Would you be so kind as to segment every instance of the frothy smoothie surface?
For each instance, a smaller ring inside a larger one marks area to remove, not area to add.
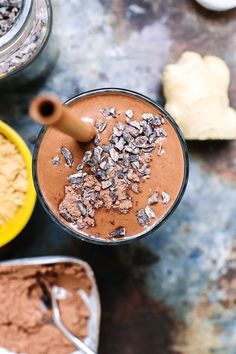
[[[91,120],[97,129],[97,134],[93,142],[87,145],[81,145],[70,137],[50,127],[45,131],[39,148],[37,162],[37,175],[39,187],[44,200],[51,211],[60,222],[77,232],[96,238],[115,240],[139,235],[152,228],[162,220],[172,207],[180,193],[183,184],[185,163],[183,150],[179,137],[167,117],[154,106],[142,99],[131,95],[120,93],[101,93],[91,96],[83,97],[72,103],[73,108],[77,110],[79,118]]]

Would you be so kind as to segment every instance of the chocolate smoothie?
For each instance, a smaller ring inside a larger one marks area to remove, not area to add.
[[[14,353],[41,354],[68,354],[76,351],[73,346],[56,327],[53,323],[50,301],[50,292],[53,285],[59,286],[67,290],[70,294],[65,299],[58,301],[62,319],[67,328],[79,338],[84,339],[88,334],[88,321],[90,314],[87,306],[78,293],[78,290],[82,289],[89,295],[92,285],[83,267],[79,265],[66,263],[52,265],[8,266],[0,266],[0,352],[2,347]]]
[[[80,144],[70,137],[51,127],[44,132],[39,146],[36,163],[36,173],[38,187],[43,200],[55,218],[78,234],[108,241],[113,241],[135,237],[144,234],[162,221],[173,207],[183,191],[186,180],[186,158],[183,142],[169,118],[154,105],[143,98],[126,92],[99,92],[95,94],[81,96],[69,103],[78,111],[78,116],[93,123],[97,129],[97,135],[92,143],[85,145]]]

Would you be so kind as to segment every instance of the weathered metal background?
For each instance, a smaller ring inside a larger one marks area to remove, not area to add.
[[[0,251],[0,259],[57,254],[79,256],[88,261],[95,270],[101,295],[103,312],[101,329],[100,354],[144,354],[148,353],[163,354],[236,354],[236,150],[236,141],[216,143],[189,143],[190,157],[190,180],[184,199],[176,212],[159,231],[143,241],[126,246],[111,249],[82,243],[66,234],[55,225],[38,204],[28,226],[18,238]],[[54,29],[60,51],[57,63],[47,80],[38,87],[1,94],[0,105],[0,116],[19,131],[31,147],[39,128],[28,119],[27,108],[31,96],[42,91],[54,91],[64,100],[84,90],[107,86],[118,86],[136,90],[162,102],[161,76],[164,65],[177,59],[184,50],[196,50],[203,54],[215,54],[221,56],[231,68],[232,78],[230,93],[232,105],[236,108],[236,10],[217,14],[202,9],[192,0],[99,0],[54,0]]]

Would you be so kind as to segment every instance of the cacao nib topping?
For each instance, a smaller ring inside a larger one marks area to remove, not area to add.
[[[100,168],[104,170],[108,169],[107,168],[108,158],[105,156],[104,155],[101,159],[100,164]]]
[[[128,109],[125,113],[127,118],[131,119],[132,117],[133,119],[133,114],[134,116],[133,111],[134,110]]]
[[[90,160],[92,156],[92,151],[88,151],[90,150],[87,151],[84,153],[83,162],[86,162]]]
[[[114,107],[108,108],[104,107],[106,108],[104,108],[99,112],[101,112],[103,116],[107,117],[111,117],[115,118],[116,116],[116,109]]]
[[[61,160],[59,156],[56,156],[52,158],[51,161],[54,166],[56,166],[60,164],[61,162]]]
[[[94,148],[93,153],[94,157],[97,162],[100,162],[101,160],[103,149],[99,146],[98,146]]]
[[[132,191],[137,194],[139,194],[140,193],[139,188],[139,187],[138,183],[133,183],[131,187]]]
[[[78,207],[82,216],[85,216],[87,214],[87,210],[85,206],[84,206],[82,202],[78,202]]]
[[[146,206],[145,211],[145,213],[149,219],[151,218],[155,218],[156,216],[153,210],[148,206]]]
[[[108,180],[104,181],[101,182],[102,189],[106,189],[110,187],[112,185],[112,181]]]
[[[170,195],[168,193],[164,192],[161,193],[162,198],[162,202],[163,204],[167,204],[170,200]]]
[[[154,129],[153,128],[150,124],[146,124],[146,125],[147,126],[143,127],[143,131],[145,136],[149,137],[154,133]]]
[[[104,152],[109,152],[109,151],[111,147],[108,143],[107,145],[103,145],[101,146]]]
[[[102,120],[98,120],[97,122],[96,120],[95,126],[98,130],[99,132],[103,132],[105,129],[107,125],[107,122]]]
[[[118,161],[119,157],[119,155],[117,151],[112,147],[110,150],[110,155],[113,161],[116,162]]]
[[[65,159],[66,163],[69,167],[72,167],[73,163],[73,158],[72,154],[69,149],[65,147],[61,147],[60,150],[61,153]]]
[[[125,130],[123,131],[123,135],[122,135],[125,141],[128,143],[132,140],[132,138],[129,132]]]
[[[110,236],[114,238],[119,237],[124,237],[126,233],[126,229],[124,227],[120,227],[118,228],[113,231],[109,233],[109,237]]]
[[[65,186],[65,195],[63,200],[59,206],[60,215],[68,222],[73,223],[78,229],[91,228],[95,226],[95,214],[100,208],[113,209],[125,214],[129,212],[133,206],[133,199],[135,194],[139,194],[142,189],[141,181],[143,182],[150,177],[151,173],[150,163],[154,155],[151,153],[154,149],[159,157],[165,152],[162,146],[162,138],[167,138],[167,131],[160,126],[165,123],[162,114],[154,115],[150,113],[144,113],[141,121],[134,120],[134,113],[131,109],[125,112],[126,119],[125,123],[118,122],[114,125],[107,144],[101,144],[101,140],[102,132],[107,128],[107,122],[106,117],[116,118],[122,112],[116,113],[115,107],[110,107],[101,109],[102,114],[105,118],[95,121],[95,126],[98,132],[93,141],[93,148],[85,152],[81,163],[77,165],[76,172],[68,176],[69,185]],[[148,199],[145,209],[139,209],[136,213],[137,222],[143,226],[149,225],[152,219],[156,218],[155,212],[150,206],[158,203],[158,193],[154,192]],[[73,162],[73,156],[66,147],[62,147],[61,152],[65,159],[68,166],[72,166]],[[111,232],[108,236],[114,238],[124,237],[126,233],[125,227],[118,227]],[[161,200],[162,204],[167,204],[171,197],[165,192],[161,192]],[[52,163],[57,164],[58,159],[54,156]]]
[[[151,205],[158,203],[158,194],[159,193],[155,192],[148,198],[148,204]]]
[[[88,166],[93,167],[96,165],[96,161],[93,159],[92,159],[86,162],[87,167]]]
[[[83,173],[84,172],[80,171],[77,173],[73,174],[68,177],[68,179],[71,184],[75,184],[78,183],[78,179],[79,179],[83,177]]]
[[[74,223],[75,222],[71,215],[69,213],[66,209],[60,210],[59,208],[59,212],[62,217],[68,222],[70,223]]]
[[[113,134],[117,137],[118,137],[122,136],[122,130],[120,130],[115,126],[113,129]]]
[[[149,219],[147,215],[146,214],[144,209],[141,209],[137,211],[136,214],[136,215],[138,222],[141,226],[145,226],[149,224]]]
[[[96,146],[100,144],[101,140],[101,138],[99,134],[97,134],[94,139],[94,145],[96,145]]]
[[[120,151],[122,151],[124,147],[125,143],[125,141],[123,137],[120,137],[119,141],[116,143],[115,147]]]
[[[152,126],[161,126],[162,122],[162,117],[160,116],[155,116],[153,120],[152,121]]]
[[[78,171],[83,169],[84,168],[84,164],[82,163],[81,163],[77,165],[77,169]]]
[[[167,137],[168,134],[167,133],[165,129],[163,128],[156,128],[155,130],[158,138],[159,137]]]
[[[149,137],[149,143],[151,144],[155,142],[157,138],[157,133],[154,131]]]
[[[129,122],[128,123],[128,124],[137,129],[140,130],[140,126],[141,127],[139,122],[137,121],[131,121]]]
[[[123,131],[124,127],[122,123],[120,122],[119,121],[116,125],[117,129]]]
[[[126,126],[125,131],[131,135],[133,137],[137,137],[139,134],[139,130],[136,128],[132,126]]]
[[[160,145],[158,146],[157,155],[159,156],[163,156],[165,153],[165,149],[163,149],[162,145]]]
[[[117,201],[118,197],[118,195],[114,192],[110,192],[109,195],[111,198],[113,203],[115,203]]]
[[[152,121],[154,117],[153,114],[148,113],[144,113],[142,116],[144,120],[148,121]]]
[[[97,169],[95,173],[96,178],[99,180],[103,180],[107,179],[107,175],[106,171],[105,171],[101,169]]]

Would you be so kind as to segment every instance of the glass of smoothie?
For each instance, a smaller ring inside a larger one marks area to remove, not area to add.
[[[180,202],[186,188],[188,177],[188,161],[187,148],[182,134],[175,122],[168,113],[158,104],[152,100],[136,92],[124,89],[106,88],[89,91],[78,95],[65,103],[66,107],[71,107],[78,113],[78,119],[89,122],[96,128],[95,138],[88,144],[78,143],[75,139],[51,126],[41,128],[35,148],[33,159],[33,174],[35,185],[41,204],[55,222],[61,226],[64,230],[81,239],[93,243],[107,245],[116,245],[139,239],[156,232],[159,228],[172,214]],[[50,114],[50,107],[44,111],[45,115]]]

